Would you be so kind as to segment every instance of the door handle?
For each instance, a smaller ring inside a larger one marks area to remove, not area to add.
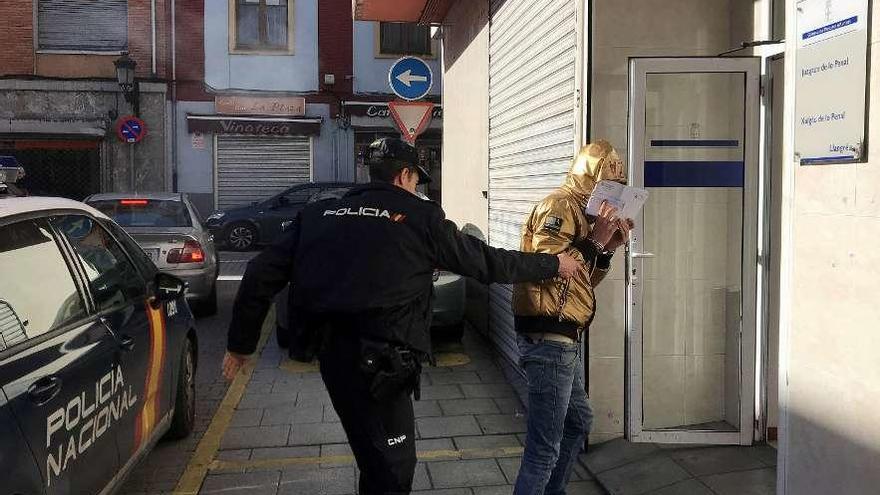
[[[648,252],[649,253],[642,253],[634,252],[632,253],[631,254],[632,258],[636,259],[649,258],[654,258],[656,254],[652,253]]]
[[[28,388],[28,395],[32,401],[38,405],[44,404],[56,396],[60,391],[62,382],[60,378],[54,376],[50,376],[39,379]]]
[[[120,347],[123,351],[129,352],[133,350],[135,346],[135,342],[134,338],[128,335],[120,335],[118,339],[118,343]]]

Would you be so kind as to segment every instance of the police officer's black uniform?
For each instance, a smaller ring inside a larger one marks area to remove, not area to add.
[[[418,358],[430,355],[430,333],[432,277],[434,269],[443,269],[474,278],[484,283],[514,283],[555,278],[560,264],[554,255],[522,253],[493,248],[473,237],[461,233],[436,203],[424,200],[392,184],[377,182],[355,187],[342,200],[319,203],[307,207],[283,240],[267,249],[250,262],[236,298],[227,349],[238,354],[252,354],[256,349],[259,328],[276,294],[289,282],[294,288],[290,298],[296,317],[305,319],[305,327],[320,334],[324,342],[319,356],[322,376],[361,470],[360,494],[409,494],[416,463],[413,410],[409,395],[416,390],[420,367]],[[386,159],[404,155],[404,162],[415,164],[415,149],[397,140],[385,139],[370,145]]]

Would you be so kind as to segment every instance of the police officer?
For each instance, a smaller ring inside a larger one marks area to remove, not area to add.
[[[397,138],[383,138],[372,143],[364,153],[373,182],[355,187],[342,199],[308,205],[280,242],[266,249],[249,263],[236,298],[223,367],[226,378],[231,379],[256,348],[262,323],[276,293],[292,283],[290,302],[302,325],[321,336],[320,371],[332,402],[347,435],[361,472],[359,483],[361,495],[410,493],[416,462],[414,418],[410,394],[417,393],[422,360],[430,356],[430,335],[432,276],[434,269],[445,269],[488,283],[512,283],[571,277],[584,266],[568,254],[523,253],[493,248],[473,237],[461,233],[436,203],[416,197],[416,186],[432,180],[418,163],[417,149]]]

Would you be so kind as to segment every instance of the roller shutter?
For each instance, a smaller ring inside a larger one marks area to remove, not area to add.
[[[90,0],[85,2],[81,0],[38,0],[38,32],[40,49],[50,50],[97,51],[117,51],[126,50],[128,43],[128,0]]]
[[[522,225],[534,205],[562,182],[574,152],[576,105],[577,10],[574,0],[494,0],[492,4],[489,56],[490,60],[489,77],[489,242],[494,246],[510,249],[519,249]],[[518,358],[511,307],[512,286],[492,285],[490,291],[490,337],[499,349],[501,355],[515,362]]]
[[[311,178],[311,138],[306,136],[272,137],[225,135],[217,135],[217,163],[216,196],[217,207],[221,209],[263,200],[293,185],[310,182]]]

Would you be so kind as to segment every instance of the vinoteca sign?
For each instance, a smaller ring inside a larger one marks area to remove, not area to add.
[[[247,134],[270,135],[285,135],[290,134],[291,126],[286,124],[255,122],[237,122],[225,120],[220,120],[220,126],[223,133],[232,134]]]
[[[239,119],[208,116],[197,116],[189,115],[188,120],[188,129],[190,133],[198,132],[203,133],[253,135],[266,136],[315,135],[319,134],[321,121],[317,118],[313,119]]]

